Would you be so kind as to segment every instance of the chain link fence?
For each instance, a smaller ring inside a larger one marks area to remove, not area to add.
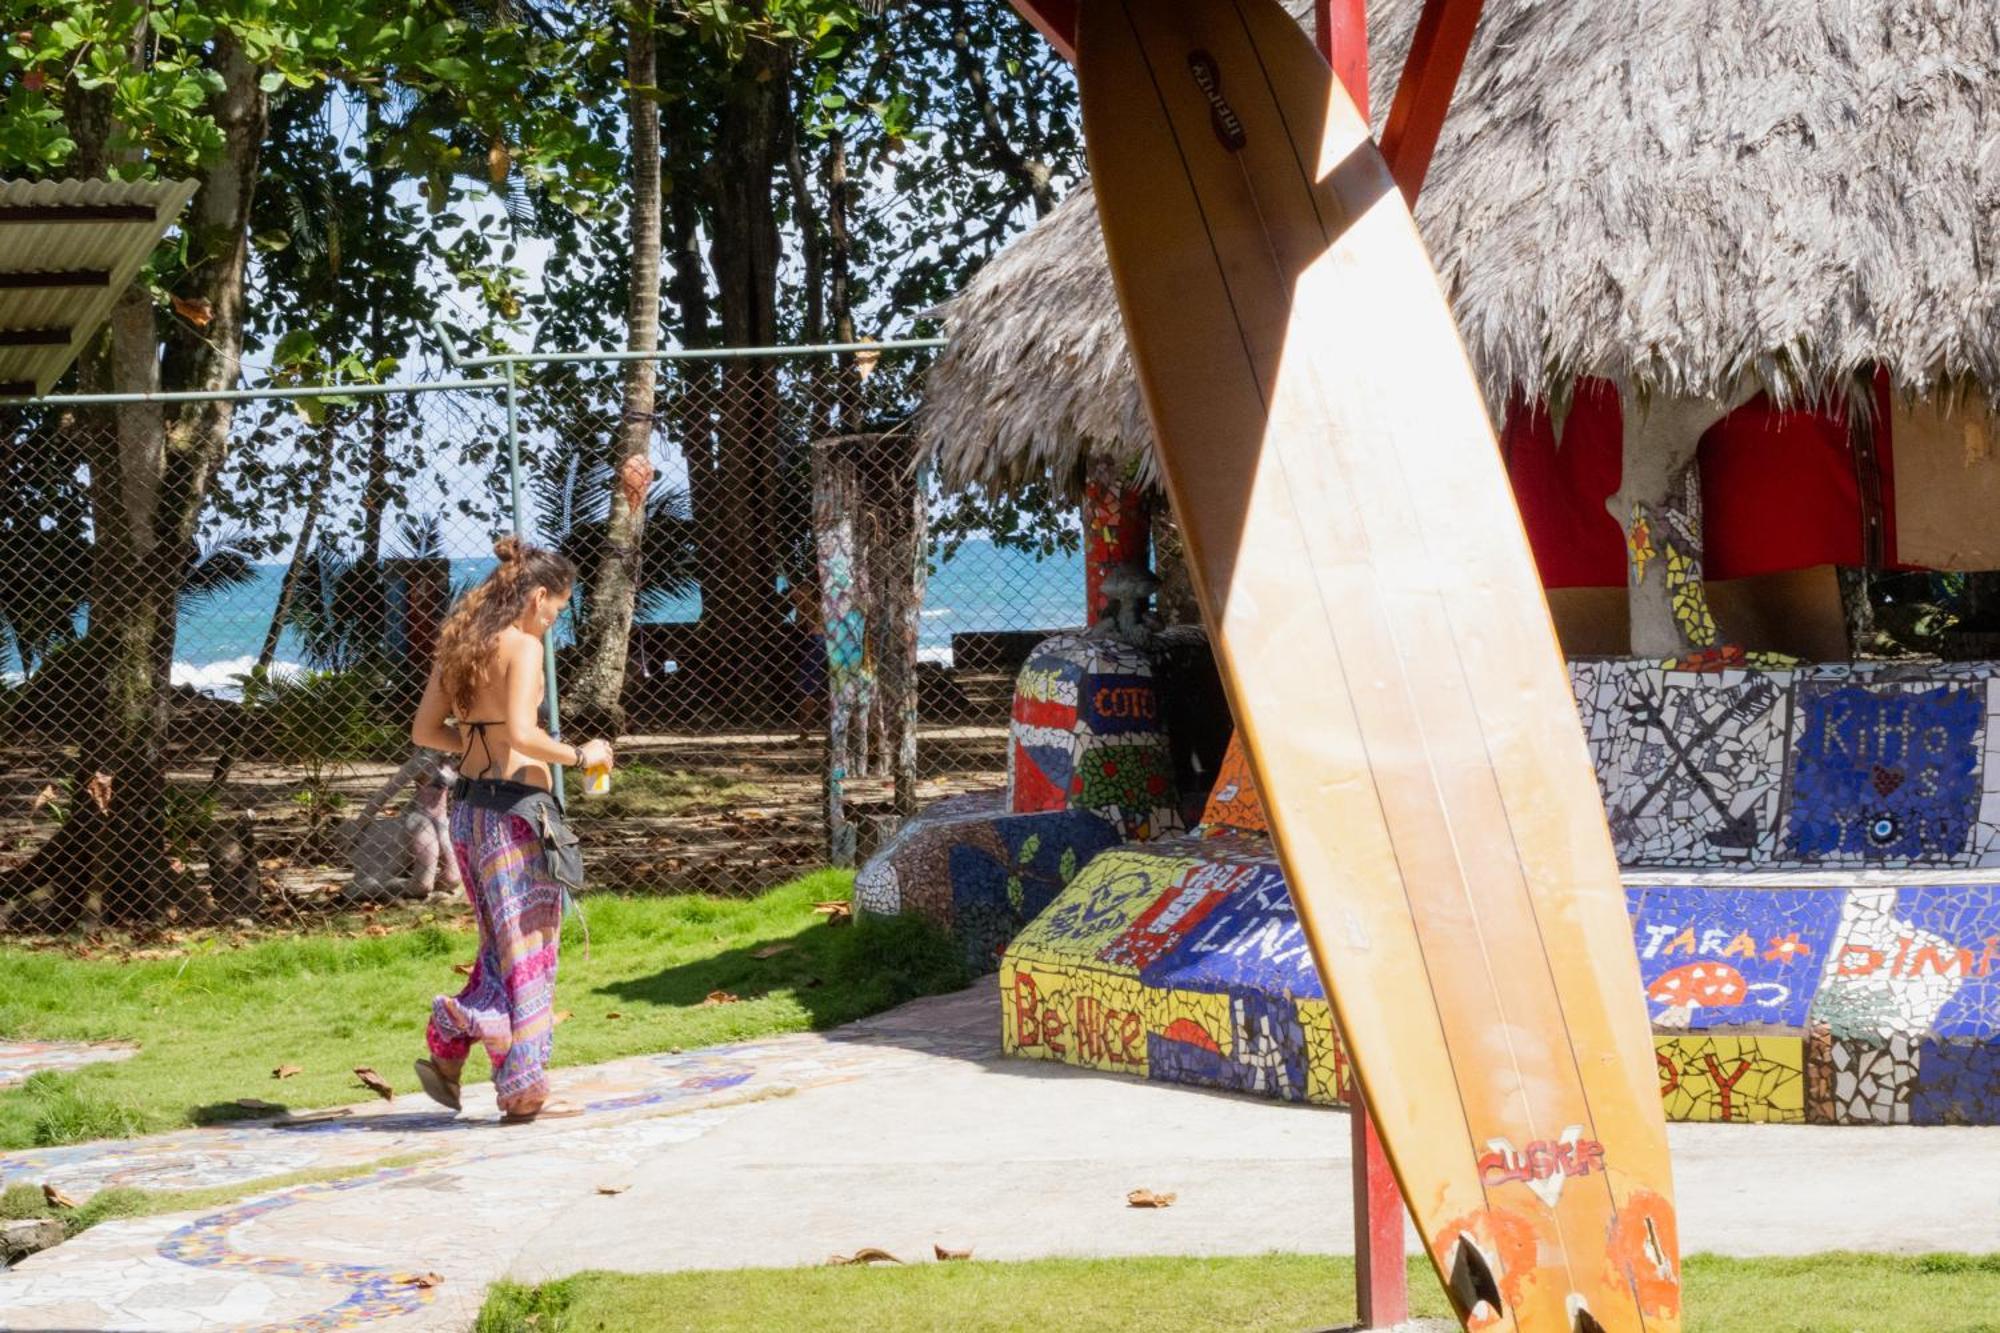
[[[406,730],[451,603],[489,571],[494,537],[513,530],[572,555],[583,572],[573,608],[551,637],[560,714],[571,739],[615,732],[622,761],[609,796],[571,800],[597,888],[748,893],[868,848],[874,834],[936,796],[1003,784],[1012,670],[1039,635],[1083,620],[1081,556],[1035,557],[959,531],[948,559],[928,520],[941,498],[919,470],[910,422],[930,348],[894,345],[845,353],[794,349],[660,358],[650,414],[627,410],[628,362],[587,356],[466,362],[453,382],[179,402],[54,399],[0,409],[0,930],[13,934],[161,928],[220,921],[283,923],[456,892],[437,757],[412,750]]]

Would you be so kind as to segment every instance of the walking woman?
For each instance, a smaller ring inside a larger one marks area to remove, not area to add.
[[[569,603],[577,570],[567,558],[508,537],[495,544],[498,567],[454,608],[441,628],[435,665],[411,729],[415,744],[461,755],[451,814],[452,841],[478,924],[479,952],[469,979],[457,995],[435,998],[426,1035],[431,1057],[415,1062],[425,1092],[444,1106],[459,1110],[461,1073],[474,1041],[484,1046],[493,1064],[498,1104],[507,1123],[580,1114],[580,1109],[549,1098],[547,1072],[554,1021],[553,999],[565,891],[546,845],[552,840],[574,849],[550,790],[552,764],[607,771],[614,760],[609,744],[599,739],[579,748],[552,738],[537,721],[545,693],[543,636]]]

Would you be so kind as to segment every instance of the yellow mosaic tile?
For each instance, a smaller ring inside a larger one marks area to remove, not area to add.
[[[1655,1038],[1661,1092],[1668,1120],[1791,1123],[1805,1123],[1805,1045],[1801,1036],[1761,1035],[1757,1036],[1683,1036]]]

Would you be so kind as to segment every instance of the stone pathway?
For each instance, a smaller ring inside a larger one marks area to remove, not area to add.
[[[468,1328],[493,1279],[541,1280],[593,1267],[640,1271],[816,1263],[872,1245],[917,1262],[939,1244],[984,1258],[1351,1252],[1346,1119],[1341,1114],[999,1059],[997,997],[991,983],[836,1031],[558,1072],[558,1092],[590,1108],[580,1120],[502,1128],[486,1086],[467,1090],[467,1111],[456,1118],[409,1097],[291,1128],[262,1123],[0,1157],[0,1181],[50,1182],[77,1196],[119,1183],[182,1189],[422,1153],[422,1162],[275,1192],[215,1212],[109,1223],[0,1275],[0,1328],[126,1330],[260,1329],[407,1331]],[[1686,1247],[1737,1254],[1805,1253],[1831,1249],[2000,1251],[2000,1130],[1684,1125],[1672,1128]],[[1178,1194],[1170,1210],[1131,1210],[1123,1197],[1138,1187]]]
[[[87,1043],[0,1041],[0,1090],[20,1085],[34,1074],[48,1070],[69,1071],[94,1063],[124,1060],[137,1053],[137,1046],[121,1043]]]

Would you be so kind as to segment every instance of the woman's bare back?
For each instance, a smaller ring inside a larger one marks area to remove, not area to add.
[[[503,630],[494,643],[496,662],[473,697],[470,708],[458,715],[459,730],[467,745],[460,766],[461,775],[472,778],[502,778],[547,789],[553,784],[549,766],[540,759],[516,751],[508,741],[507,711],[510,697],[519,687],[514,674],[524,672],[530,675],[532,706],[538,713],[546,698],[541,642],[513,627]]]

